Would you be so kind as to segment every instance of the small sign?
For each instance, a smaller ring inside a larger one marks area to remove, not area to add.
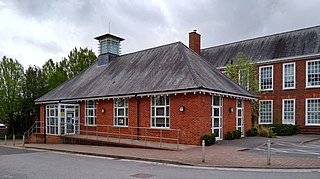
[[[119,124],[124,124],[124,120],[123,119],[119,119]]]

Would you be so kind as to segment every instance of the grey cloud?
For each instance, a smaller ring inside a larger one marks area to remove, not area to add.
[[[33,46],[38,49],[40,49],[46,52],[51,53],[60,53],[65,51],[61,48],[59,46],[56,42],[52,41],[37,41],[37,40],[26,37],[15,36],[14,38],[13,36],[13,41],[16,41],[18,43],[22,43],[26,45],[27,46]]]
[[[202,47],[208,47],[217,45],[274,33],[312,26],[320,24],[319,15],[320,17],[319,4],[318,0],[309,0],[305,1],[297,0],[248,0],[244,1],[236,0],[164,0],[163,2],[166,6],[165,12],[158,6],[151,1],[143,0],[139,0],[135,1],[131,0],[71,0],[72,1],[58,0],[46,1],[40,0],[12,0],[8,1],[3,1],[5,7],[8,7],[16,13],[23,17],[35,19],[37,22],[50,21],[57,23],[62,21],[73,26],[75,31],[65,31],[65,38],[75,38],[75,43],[90,47],[96,50],[98,44],[93,38],[98,35],[108,32],[108,25],[111,21],[111,33],[118,35],[126,39],[123,43],[123,52],[127,53],[159,45],[176,41],[180,41],[187,42],[188,37],[188,33],[194,29],[198,29],[202,36]],[[35,41],[26,37],[24,42],[52,53],[71,50],[72,49],[64,49],[56,43],[52,42]]]

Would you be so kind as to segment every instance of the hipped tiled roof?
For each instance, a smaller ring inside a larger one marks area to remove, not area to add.
[[[100,66],[96,63],[91,66],[73,78],[67,81],[45,95],[36,100],[36,102],[42,102],[73,99],[81,99],[97,97],[120,96],[124,95],[150,93],[174,91],[194,89],[204,89],[248,97],[256,97],[235,83],[226,76],[216,69],[208,62],[200,56],[180,42],[149,49],[116,57],[109,65]]]
[[[316,54],[320,54],[320,26],[312,27],[293,31],[277,34],[256,38],[233,43],[222,45],[204,49],[201,50],[201,56],[207,60],[216,67],[223,67],[230,63],[234,60],[237,53],[242,52],[246,55],[252,58],[253,61],[258,62],[268,61],[268,60],[301,56]]]

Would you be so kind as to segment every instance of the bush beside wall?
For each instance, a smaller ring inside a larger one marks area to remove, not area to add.
[[[202,142],[203,139],[205,141],[205,145],[208,146],[215,144],[215,134],[213,133],[206,133],[208,134],[204,134],[201,138],[201,141],[200,146]]]

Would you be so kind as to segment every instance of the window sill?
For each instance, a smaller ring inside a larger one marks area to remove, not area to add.
[[[91,127],[96,127],[98,125],[96,124],[87,124],[84,126]]]
[[[284,124],[291,125],[289,124],[294,125],[296,124],[294,123],[288,123],[282,122],[282,124]]]
[[[306,128],[307,127],[320,126],[320,124],[305,124]]]
[[[272,92],[274,90],[272,89],[267,89],[261,90],[261,89],[258,91],[263,92]]]
[[[170,129],[170,127],[149,127],[152,129]]]
[[[309,89],[320,88],[320,86],[306,86],[306,89]]]
[[[272,125],[274,123],[270,122],[272,123],[257,123],[260,125]]]
[[[295,90],[297,88],[293,87],[295,88],[283,88],[282,90],[286,91],[289,90]]]
[[[112,127],[117,128],[128,128],[128,126],[115,125]]]

